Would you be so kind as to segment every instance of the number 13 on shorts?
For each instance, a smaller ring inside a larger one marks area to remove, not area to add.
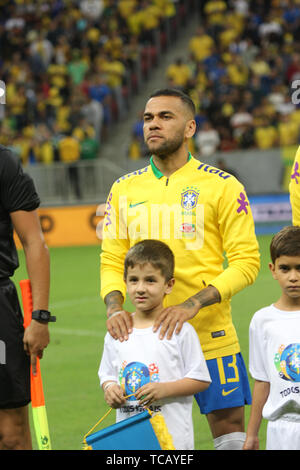
[[[195,395],[196,400],[200,408],[201,414],[207,414],[215,410],[241,406],[247,404],[251,404],[251,394],[247,372],[241,353],[230,355],[209,360],[207,362],[212,381],[208,389]]]
[[[234,355],[225,357],[225,358],[219,357],[221,358],[217,358],[217,362],[219,374],[220,382],[221,385],[224,385],[228,383],[232,383],[239,382],[239,373],[237,365],[237,358],[235,353]]]

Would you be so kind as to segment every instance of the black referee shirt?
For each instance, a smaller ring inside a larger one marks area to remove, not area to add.
[[[11,277],[16,269],[19,265],[17,252],[13,237],[13,226],[9,213],[20,210],[31,211],[37,208],[40,204],[40,200],[36,191],[32,178],[28,175],[24,173],[19,158],[12,153],[8,148],[0,145],[0,279]]]

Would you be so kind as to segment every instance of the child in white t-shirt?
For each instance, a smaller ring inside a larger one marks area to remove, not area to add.
[[[300,227],[293,227],[286,227],[273,237],[270,248],[272,262],[269,265],[273,278],[278,281],[282,292],[280,298],[273,304],[256,312],[250,322],[249,343],[250,352],[249,367],[251,375],[255,379],[251,410],[244,450],[259,450],[258,434],[262,418],[268,419],[266,450],[300,450]]]
[[[164,417],[168,430],[172,437],[175,448],[182,450],[194,450],[194,440],[192,414],[193,395],[208,388],[211,380],[197,334],[191,325],[186,322],[178,335],[173,335],[170,340],[159,338],[159,331],[153,333],[153,323],[162,310],[164,296],[170,293],[174,284],[174,255],[166,244],[157,240],[144,240],[133,246],[125,257],[124,276],[129,296],[135,308],[133,315],[133,330],[127,341],[121,342],[112,338],[108,332],[105,337],[104,348],[99,371],[100,383],[104,391],[104,397],[109,406],[117,409],[117,422],[142,411],[145,405],[155,412],[161,412]],[[135,394],[126,400],[124,396]]]

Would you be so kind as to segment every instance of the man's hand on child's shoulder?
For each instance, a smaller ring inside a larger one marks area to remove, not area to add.
[[[106,323],[108,331],[113,338],[122,342],[128,340],[129,335],[132,331],[132,317],[130,313],[124,310],[119,310],[109,315]]]

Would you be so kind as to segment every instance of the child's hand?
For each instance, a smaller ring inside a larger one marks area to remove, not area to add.
[[[104,392],[104,396],[105,400],[109,406],[115,409],[120,407],[126,403],[126,399],[124,398],[124,394],[122,388],[116,383],[114,384],[109,386]]]
[[[243,448],[243,450],[259,450],[259,440],[257,436],[252,436],[248,437],[247,435]]]
[[[136,399],[139,400],[140,405],[144,406],[144,405],[148,406],[154,402],[161,399],[165,397],[164,389],[165,389],[164,384],[162,383],[156,383],[152,382],[145,385],[138,389],[138,390],[135,394]]]

